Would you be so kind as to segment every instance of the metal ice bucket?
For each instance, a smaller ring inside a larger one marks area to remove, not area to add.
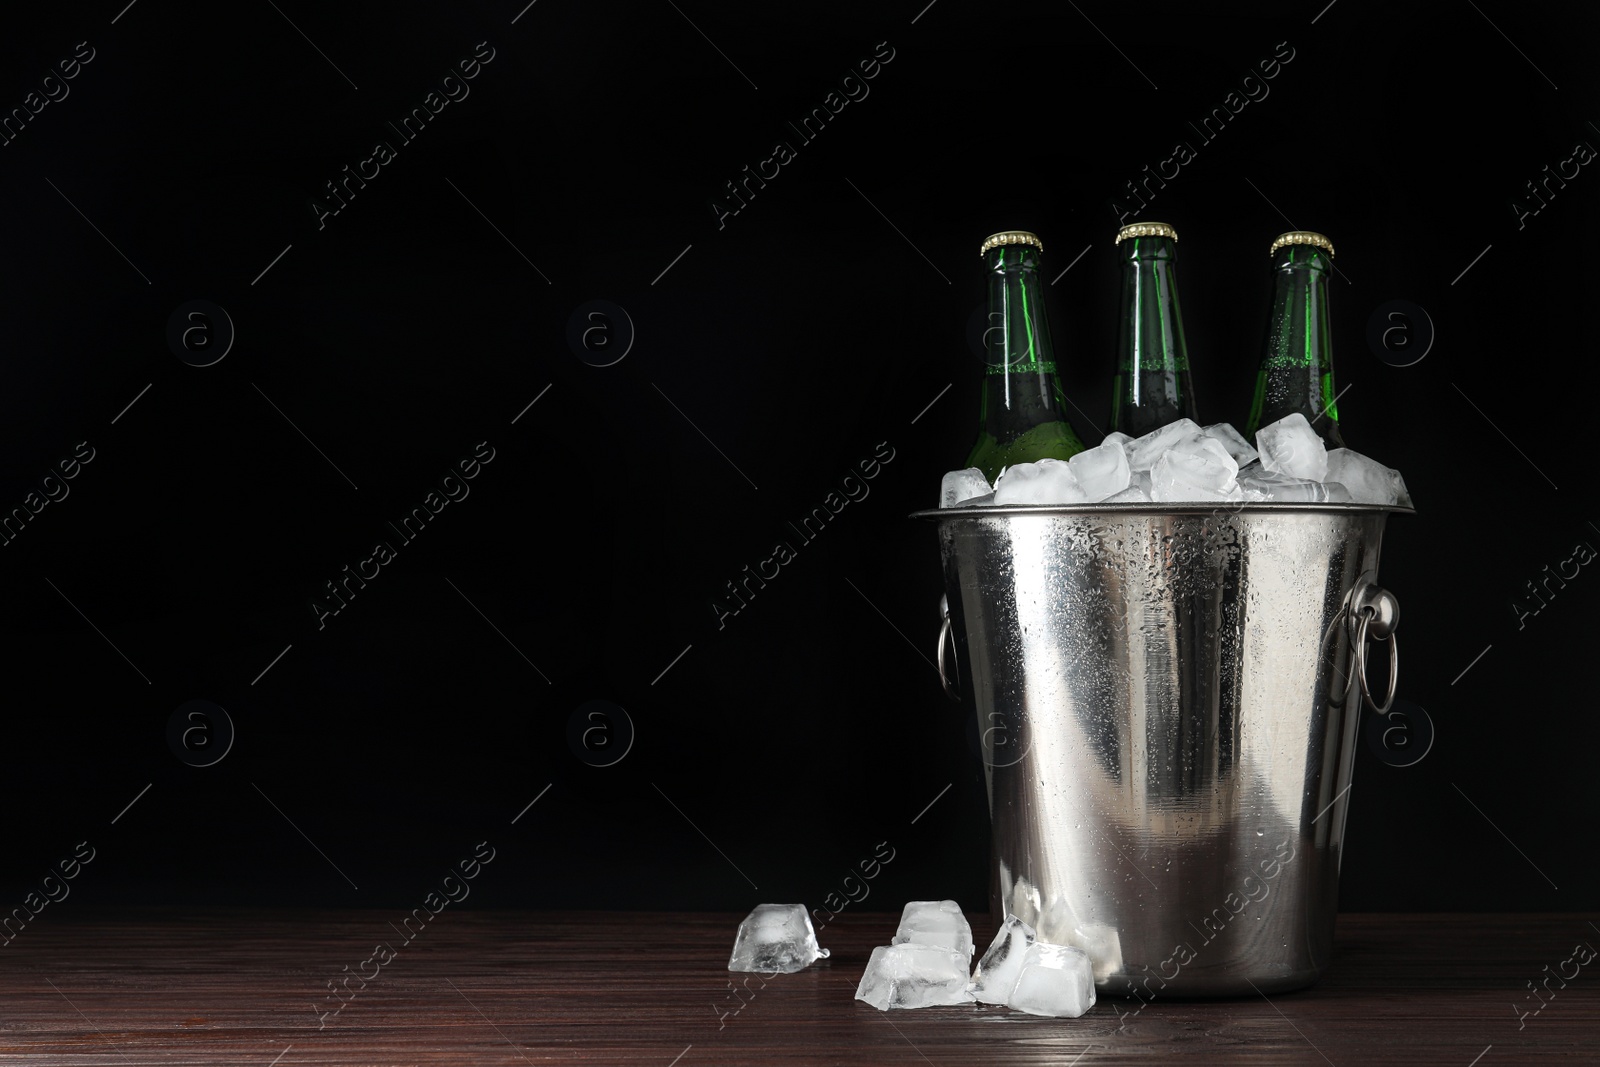
[[[995,919],[1013,914],[1034,926],[1041,939],[1081,947],[1092,956],[1099,991],[1148,998],[1267,993],[1311,985],[1329,965],[1348,795],[1363,696],[1381,714],[1395,695],[1397,601],[1375,583],[1386,514],[1410,509],[1355,504],[1191,505],[942,508],[914,514],[938,523],[948,603],[938,645],[941,676],[971,697],[984,755],[993,833]],[[1380,702],[1369,690],[1365,667],[1369,640],[1389,643],[1387,694]],[[960,680],[947,675],[946,644],[952,644]]]

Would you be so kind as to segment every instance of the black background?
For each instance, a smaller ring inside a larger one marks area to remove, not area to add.
[[[885,841],[896,853],[860,908],[942,896],[985,907],[987,837],[981,766],[930,665],[941,580],[933,528],[908,520],[971,446],[981,366],[966,345],[984,235],[1017,226],[1044,238],[1052,324],[1083,438],[1097,442],[1108,410],[1116,284],[1112,198],[1186,139],[1198,153],[1141,213],[1179,228],[1184,307],[1203,418],[1244,422],[1267,295],[1267,243],[1292,226],[1326,231],[1339,249],[1333,309],[1345,439],[1405,473],[1419,512],[1390,522],[1382,576],[1403,602],[1401,696],[1427,709],[1438,735],[1422,763],[1393,768],[1361,749],[1340,896],[1345,910],[1579,910],[1600,905],[1594,825],[1593,577],[1588,566],[1520,629],[1511,603],[1526,582],[1600,537],[1584,495],[1594,489],[1593,212],[1600,180],[1586,167],[1520,227],[1510,201],[1583,139],[1596,146],[1595,14],[1570,5],[1364,3],[990,5],[951,0],[874,5],[538,4],[208,6],[114,0],[41,17],[8,12],[0,44],[0,107],[13,108],[85,39],[96,58],[0,152],[3,320],[0,506],[13,508],[83,439],[96,457],[0,554],[7,627],[4,908],[85,839],[98,851],[74,898],[102,903],[413,907],[481,839],[498,848],[471,901],[492,906],[744,909],[760,901],[821,901]],[[412,545],[319,630],[311,600],[484,439],[496,456]],[[881,442],[893,452],[869,489],[720,630],[712,601]],[[320,229],[310,203],[483,40],[495,55],[455,102]],[[238,734],[222,762],[191,768],[167,747],[168,716],[191,698],[226,707]],[[223,305],[238,333],[225,360],[196,369],[167,346],[168,317],[195,298]],[[1364,340],[1373,309],[1398,298],[1426,308],[1437,337],[1421,363],[1390,366]],[[588,366],[565,340],[573,309],[595,298],[625,307],[637,335],[621,363]],[[589,767],[567,743],[568,718],[590,699],[625,707],[637,737],[615,766]],[[788,130],[882,41],[894,56],[810,145]],[[1282,49],[1294,56],[1211,144],[1187,127]],[[782,139],[798,156],[720,227],[710,200]]]

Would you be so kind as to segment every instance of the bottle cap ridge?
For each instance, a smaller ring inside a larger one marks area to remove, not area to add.
[[[1161,222],[1138,222],[1123,226],[1118,232],[1114,244],[1119,245],[1123,239],[1145,236],[1154,236],[1167,237],[1176,243],[1179,239],[1175,229],[1168,224]]]
[[[1043,248],[1042,243],[1038,236],[1030,232],[1017,230],[997,232],[985,239],[980,248],[980,256],[987,253],[990,249],[998,246],[1015,244],[1030,245],[1042,252]]]
[[[1269,251],[1269,255],[1275,254],[1280,248],[1291,245],[1306,245],[1320,248],[1326,251],[1330,257],[1334,255],[1334,248],[1329,238],[1322,234],[1311,231],[1303,231],[1295,230],[1280,235],[1273,241]]]

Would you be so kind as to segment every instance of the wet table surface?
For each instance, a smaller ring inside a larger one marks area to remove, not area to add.
[[[730,990],[726,959],[739,916],[707,913],[567,913],[450,911],[405,942],[387,911],[61,911],[33,921],[0,951],[0,1064],[101,1065],[363,1065],[604,1063],[692,1067],[702,1064],[1113,1064],[1181,1054],[1186,1064],[1472,1064],[1600,1062],[1600,958],[1583,967],[1574,958],[1575,945],[1600,946],[1600,932],[1585,915],[1344,915],[1339,920],[1335,965],[1318,986],[1300,992],[1218,1001],[1134,1001],[1106,996],[1081,1019],[1044,1019],[981,1005],[882,1013],[852,998],[870,949],[893,936],[895,915],[841,914],[820,935],[833,957],[799,974],[751,980],[740,998]],[[981,947],[994,933],[988,916],[970,916]],[[362,972],[376,977],[350,979],[336,1000],[328,984]],[[394,952],[381,965],[372,953],[380,941]]]

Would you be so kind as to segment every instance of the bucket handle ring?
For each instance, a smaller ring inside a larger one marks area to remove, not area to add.
[[[953,630],[953,622],[950,614],[947,595],[942,595],[940,603],[942,622],[939,634],[936,660],[942,688],[949,699],[955,702],[960,702],[960,695],[952,687],[945,671],[945,650],[948,643],[952,646],[951,659],[956,671],[956,685],[960,685],[959,670],[959,662],[954,653]]]
[[[1375,585],[1368,585],[1358,593],[1352,605],[1357,617],[1355,639],[1357,649],[1355,665],[1356,678],[1365,702],[1375,712],[1383,716],[1389,712],[1396,695],[1398,668],[1398,643],[1394,632],[1398,618],[1398,603],[1393,594]],[[1389,676],[1386,696],[1381,705],[1374,700],[1367,678],[1366,662],[1369,636],[1374,640],[1390,642]]]

